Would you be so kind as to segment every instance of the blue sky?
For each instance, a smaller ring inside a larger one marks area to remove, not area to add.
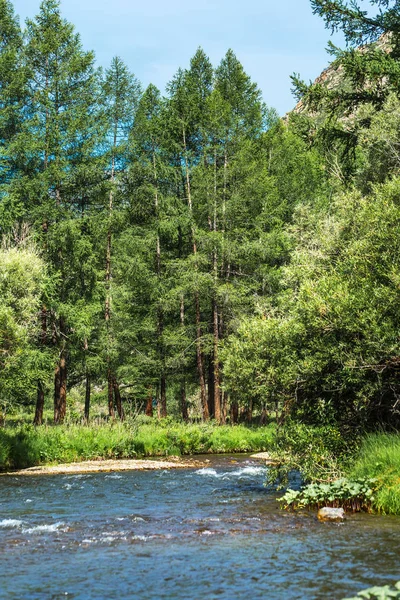
[[[203,48],[214,64],[218,64],[228,48],[232,48],[248,73],[259,86],[268,105],[276,108],[281,115],[294,107],[295,101],[290,91],[290,76],[293,72],[300,73],[305,80],[315,79],[327,65],[330,58],[325,51],[329,35],[321,19],[312,14],[309,0],[82,0],[61,0],[62,15],[73,23],[81,36],[84,48],[94,50],[99,64],[107,68],[113,56],[119,55],[145,86],[152,82],[164,91],[165,86],[179,67],[187,67],[198,46]],[[39,0],[13,0],[15,10],[23,23],[27,17],[32,18],[38,12]],[[341,43],[340,37],[335,41]]]

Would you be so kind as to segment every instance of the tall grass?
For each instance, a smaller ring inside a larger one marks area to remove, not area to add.
[[[378,489],[375,495],[373,503],[373,508],[377,511],[387,514],[400,514],[400,435],[396,434],[380,433],[374,433],[366,436],[363,441],[357,458],[349,473],[349,478],[376,478],[378,485]]]
[[[164,423],[112,423],[90,426],[74,424],[56,427],[52,426],[33,427],[25,425],[0,429],[0,470],[23,468],[36,465],[80,461],[101,458],[133,458],[153,456],[188,455],[192,454],[260,451],[268,449],[272,444],[275,429],[274,425],[255,428],[242,425],[234,426],[216,426],[212,424],[196,424],[190,425],[168,422]]]

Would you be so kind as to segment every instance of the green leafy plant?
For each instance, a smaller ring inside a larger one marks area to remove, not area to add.
[[[345,478],[341,478],[328,483],[313,483],[297,491],[290,489],[278,500],[285,509],[314,508],[318,508],[322,506],[341,507],[346,510],[355,512],[371,510],[377,485],[377,479],[366,479],[350,480]]]
[[[385,600],[391,598],[400,598],[400,582],[397,582],[394,586],[394,588],[388,585],[382,586],[375,586],[359,592],[356,596],[349,598],[345,598],[342,600],[358,600],[359,598],[372,599]]]

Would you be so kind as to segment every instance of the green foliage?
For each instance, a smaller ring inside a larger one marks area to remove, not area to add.
[[[375,479],[362,479],[350,480],[346,478],[342,478],[326,483],[313,483],[308,485],[297,491],[290,489],[278,500],[284,508],[298,509],[303,508],[319,508],[323,506],[336,507],[341,507],[347,511],[359,512],[363,510],[370,511],[374,501],[377,482]]]
[[[399,478],[400,468],[400,440],[398,434],[382,433],[377,433],[373,434],[369,434],[363,438],[360,450],[353,464],[347,470],[349,478],[374,478],[378,483],[378,488],[374,498],[373,506],[374,510],[387,514],[400,514],[400,482]]]
[[[268,478],[269,483],[278,483],[280,487],[285,486],[288,480],[288,476],[291,471],[296,470],[300,472],[305,482],[328,482],[342,477],[344,473],[352,454],[357,451],[358,441],[354,437],[350,440],[344,436],[336,426],[330,425],[315,427],[304,425],[295,421],[289,421],[282,427],[278,428],[270,454],[279,464],[275,467],[269,469]]]
[[[188,455],[192,454],[260,451],[266,450],[271,446],[274,433],[274,427],[249,428],[244,426],[220,427],[211,424],[191,425],[180,424],[168,419],[159,423],[148,422],[138,421],[87,426],[70,424],[62,427],[47,426],[35,427],[28,425],[4,428],[0,428],[0,469],[23,468],[40,464],[63,463],[101,458],[131,458],[151,456]]]
[[[5,411],[13,403],[22,401],[34,388],[37,378],[52,364],[46,356],[39,356],[35,347],[35,342],[38,332],[37,315],[41,298],[48,282],[45,264],[34,245],[27,238],[16,245],[12,245],[8,239],[3,239],[3,245],[0,249],[0,296],[1,300],[0,311],[0,405]]]
[[[379,586],[374,586],[370,588],[360,591],[356,596],[350,598],[345,598],[342,600],[357,600],[361,598],[370,599],[383,600],[387,600],[391,598],[400,598],[400,582],[397,582],[393,587],[389,585]]]
[[[279,298],[277,307],[264,310],[258,318],[244,320],[229,342],[225,371],[231,385],[245,393],[254,386],[270,398],[281,398],[286,411],[315,423],[338,422],[352,428],[395,418],[396,395],[392,393],[397,384],[396,358],[400,352],[398,344],[398,273],[400,268],[397,230],[400,217],[399,179],[375,187],[371,197],[363,197],[353,191],[337,197],[328,211],[303,207],[297,211],[291,232],[294,245],[291,264],[285,269],[283,283],[285,287]]]

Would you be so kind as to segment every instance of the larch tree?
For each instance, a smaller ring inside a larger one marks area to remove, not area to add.
[[[9,193],[11,181],[16,178],[20,170],[20,153],[14,143],[17,134],[23,125],[23,109],[26,89],[25,82],[25,70],[21,64],[22,42],[22,35],[17,17],[15,16],[12,4],[7,0],[1,0],[0,5],[0,162],[1,166],[0,179],[1,200],[0,205],[0,231],[3,233],[10,230],[21,215],[23,208],[13,194]]]
[[[106,72],[102,87],[104,108],[107,121],[107,145],[106,152],[109,187],[108,194],[105,271],[105,318],[106,330],[105,349],[107,369],[108,403],[109,416],[114,417],[115,412],[114,405],[116,406],[119,417],[123,421],[124,415],[113,356],[112,302],[112,246],[113,230],[115,226],[115,200],[122,196],[119,192],[122,177],[127,168],[128,162],[128,143],[130,131],[133,125],[135,113],[141,93],[141,88],[138,81],[119,57],[114,57],[109,68]]]
[[[83,51],[79,37],[71,24],[61,17],[58,0],[43,0],[36,19],[27,21],[24,61],[27,71],[28,98],[26,108],[27,119],[17,142],[24,147],[25,169],[17,190],[27,206],[27,215],[40,231],[42,243],[54,280],[58,281],[55,304],[50,309],[43,307],[47,321],[46,339],[51,339],[59,350],[54,381],[54,419],[57,424],[64,420],[66,408],[68,348],[71,328],[75,317],[76,291],[81,286],[89,296],[93,290],[93,280],[91,267],[89,279],[82,284],[84,265],[79,273],[70,268],[71,256],[86,230],[85,220],[102,177],[99,162],[99,144],[103,130],[98,111],[98,76],[93,53]],[[82,259],[91,262],[91,257],[87,255]],[[73,224],[76,219],[80,219],[80,225]]]

